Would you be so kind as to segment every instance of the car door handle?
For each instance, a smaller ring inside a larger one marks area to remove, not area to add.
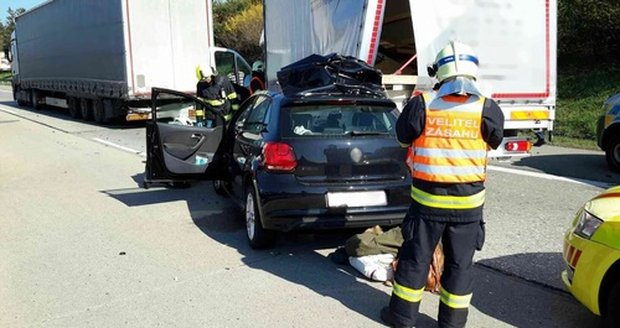
[[[191,139],[199,140],[203,138],[203,135],[196,133],[191,135]]]

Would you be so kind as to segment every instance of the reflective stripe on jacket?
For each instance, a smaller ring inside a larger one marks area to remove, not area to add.
[[[424,94],[426,117],[424,131],[414,142],[408,161],[412,164],[412,178],[433,182],[444,183],[467,183],[484,181],[486,177],[487,153],[487,145],[481,134],[482,114],[485,97],[470,96],[463,102],[446,101],[445,98],[433,98],[428,94]]]

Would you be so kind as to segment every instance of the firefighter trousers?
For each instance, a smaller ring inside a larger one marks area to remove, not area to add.
[[[467,321],[468,309],[472,295],[473,285],[473,256],[476,249],[482,248],[483,236],[479,235],[484,233],[482,221],[461,223],[441,222],[422,219],[408,215],[403,223],[403,236],[405,240],[400,250],[398,266],[395,276],[393,291],[390,302],[390,311],[396,320],[404,326],[414,326],[417,319],[420,304],[434,250],[441,237],[445,257],[443,274],[441,279],[440,302],[438,317],[438,327],[464,327]]]

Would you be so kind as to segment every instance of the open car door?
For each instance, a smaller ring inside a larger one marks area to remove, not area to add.
[[[147,157],[145,175],[143,186],[147,188],[152,183],[182,183],[198,180],[213,180],[217,178],[221,179],[222,165],[224,161],[219,151],[226,129],[224,117],[204,102],[197,98],[177,91],[157,88],[152,88],[151,104],[151,119],[146,123]]]

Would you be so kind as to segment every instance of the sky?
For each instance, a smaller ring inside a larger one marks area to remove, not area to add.
[[[39,4],[46,2],[46,0],[0,0],[0,20],[4,21],[7,15],[7,11],[9,7],[13,9],[22,8],[27,9],[27,10]]]

